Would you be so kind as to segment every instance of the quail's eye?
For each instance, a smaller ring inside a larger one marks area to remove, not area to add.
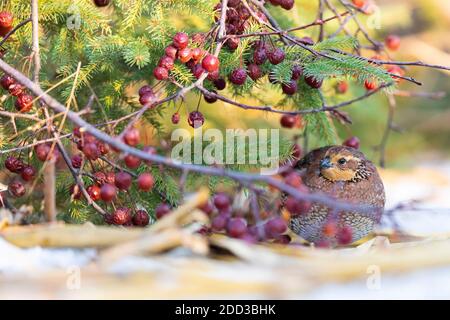
[[[342,165],[346,163],[346,159],[344,158],[342,158],[338,160],[338,163]]]

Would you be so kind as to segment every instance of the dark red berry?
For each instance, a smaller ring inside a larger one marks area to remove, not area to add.
[[[298,160],[301,158],[303,151],[302,153],[302,149],[300,145],[298,144],[294,144],[292,150],[292,156],[294,159]]]
[[[216,88],[216,89],[220,91],[225,89],[226,87],[226,83],[225,79],[221,78],[218,79],[213,82],[213,83]]]
[[[241,68],[240,68],[232,71],[229,77],[230,82],[237,85],[242,85],[246,82],[247,74],[246,70]]]
[[[205,93],[204,95],[204,99],[206,102],[212,104],[210,103],[215,103],[217,101],[217,97],[216,96],[217,92],[213,90],[213,91],[210,92],[212,93]]]
[[[285,94],[290,95],[294,95],[297,91],[297,83],[296,81],[292,81],[287,84],[282,83],[282,90]]]
[[[283,0],[269,0],[270,3],[275,6],[280,6],[282,1]]]
[[[284,114],[280,119],[280,123],[282,127],[287,128],[293,128],[297,122],[298,117],[295,115]]]
[[[240,40],[237,38],[231,38],[227,40],[226,43],[227,48],[231,51],[235,51],[239,46]]]
[[[153,188],[154,184],[154,180],[153,176],[149,173],[144,173],[140,174],[137,180],[138,184],[138,188],[143,191],[149,191]]]
[[[146,85],[142,86],[139,90],[138,94],[140,95],[138,96],[142,96],[147,93],[153,93],[153,89],[149,85]]]
[[[106,183],[107,178],[105,173],[100,171],[94,173],[94,178],[97,184],[101,186]]]
[[[192,69],[192,73],[196,79],[199,79],[205,72],[204,68],[199,64],[196,64]]]
[[[155,214],[157,218],[157,219],[161,219],[161,218],[169,213],[171,209],[169,205],[165,203],[162,203],[156,207],[155,210]]]
[[[12,28],[14,18],[13,17],[12,13],[7,11],[3,11],[1,12],[0,13],[0,36],[4,37]]]
[[[168,70],[172,70],[174,66],[174,59],[168,56],[164,56],[160,59],[159,64],[159,66],[164,68]]]
[[[102,142],[98,141],[96,141],[96,143],[101,155],[105,155],[109,153],[110,149],[109,145],[106,144]]]
[[[216,232],[224,230],[227,225],[228,219],[229,219],[227,216],[223,215],[219,215],[215,217],[214,217],[211,223],[211,226],[212,230],[216,231]]]
[[[210,201],[208,201],[202,205],[199,206],[200,211],[201,210],[208,215],[211,215],[214,209],[214,208]]]
[[[280,235],[287,231],[287,225],[286,221],[282,218],[280,217],[276,217],[271,219],[265,223],[264,228],[266,235],[271,238],[275,238]]]
[[[108,5],[109,5],[110,1],[111,0],[94,0],[96,6],[100,7],[104,7]]]
[[[289,244],[292,240],[290,236],[286,234],[282,234],[284,235],[280,235],[276,237],[275,236],[275,241],[273,242],[280,244]]]
[[[22,94],[20,95],[19,95],[15,103],[16,110],[22,113],[25,113],[30,111],[33,105],[33,97],[30,95],[26,94]]]
[[[173,39],[173,46],[178,49],[182,49],[186,48],[189,42],[189,36],[185,33],[180,32],[176,34]]]
[[[114,224],[119,225],[124,225],[130,222],[132,218],[129,208],[118,208],[113,214],[113,220]]]
[[[18,83],[14,83],[10,85],[8,89],[10,94],[17,97],[21,95],[22,95],[24,89],[23,86]]]
[[[353,233],[352,228],[349,226],[344,226],[338,231],[337,238],[339,244],[342,245],[346,245],[352,243]]]
[[[13,181],[8,185],[8,189],[11,195],[18,198],[23,196],[26,192],[26,189],[24,185],[19,181]]]
[[[313,76],[305,76],[305,82],[311,87],[317,89],[321,87],[323,82],[323,80],[319,80]]]
[[[180,120],[180,114],[177,112],[173,114],[171,120],[173,124],[178,124]]]
[[[194,128],[198,128],[202,126],[203,125],[205,120],[203,115],[201,112],[197,111],[192,111],[194,112],[189,113],[188,122],[190,126]]]
[[[281,0],[280,3],[281,7],[285,9],[286,10],[291,10],[293,7],[295,3],[294,0]]]
[[[230,206],[230,199],[227,194],[221,193],[215,194],[213,202],[217,209],[221,210],[226,209]]]
[[[270,52],[269,51],[268,58],[271,64],[276,65],[284,61],[285,58],[285,54],[283,50],[279,48],[278,48],[274,50]]]
[[[140,158],[139,158],[133,155],[129,154],[124,157],[124,161],[127,167],[131,169],[135,169],[139,167],[141,162]]]
[[[228,7],[233,8],[233,7],[237,7],[241,2],[241,0],[228,0]]]
[[[25,166],[22,160],[13,156],[8,156],[4,163],[6,168],[13,173],[21,173]]]
[[[306,36],[298,40],[302,43],[306,45],[307,45],[311,46],[315,44],[314,40],[310,37]]]
[[[208,72],[213,72],[218,70],[219,68],[219,64],[220,64],[218,59],[216,56],[209,54],[208,54],[203,58],[202,63],[202,67]]]
[[[86,190],[90,197],[93,201],[98,201],[100,198],[101,189],[100,188],[98,185],[90,185]]]
[[[245,234],[247,230],[247,226],[246,221],[242,218],[231,218],[227,223],[226,228],[227,234],[232,237],[237,238],[244,235]]]
[[[71,197],[76,200],[79,200],[81,198],[82,194],[80,187],[76,184],[75,184],[71,186],[69,192],[70,190]]]
[[[36,174],[36,169],[32,166],[26,166],[21,173],[21,176],[24,181],[32,181],[34,178]]]
[[[113,201],[115,198],[117,194],[117,188],[113,185],[109,183],[104,183],[106,184],[103,184],[100,190],[100,196],[103,201],[108,202]]]
[[[14,78],[6,74],[0,79],[0,83],[2,87],[6,90],[8,90],[10,86],[16,82]]]
[[[249,64],[247,68],[248,70],[248,75],[251,79],[255,81],[262,77],[262,72],[260,68],[257,64],[251,63],[253,64]]]
[[[95,142],[85,143],[82,150],[87,159],[92,160],[97,160],[100,156],[101,155],[98,147],[96,143]]]
[[[178,59],[183,63],[185,63],[192,59],[192,51],[191,49],[186,47],[187,48],[180,49],[178,52]]]
[[[126,172],[120,172],[116,174],[115,179],[115,183],[116,187],[122,190],[126,190],[130,187],[132,182],[132,178],[131,175]]]
[[[265,48],[263,47],[257,47],[254,52],[253,55],[253,62],[258,65],[260,65],[264,63],[267,59],[267,53]]]
[[[359,149],[360,145],[360,141],[358,137],[354,136],[352,136],[343,142],[343,145],[349,147],[356,149]]]
[[[290,79],[294,80],[298,80],[303,74],[303,68],[301,66],[295,65],[292,69],[292,78]]]
[[[154,76],[157,80],[163,80],[167,79],[169,75],[168,70],[162,67],[156,67],[153,72]]]
[[[148,225],[150,220],[150,218],[147,212],[143,210],[138,210],[133,217],[133,224],[136,226],[141,226],[143,227]]]
[[[135,128],[129,128],[124,135],[123,139],[126,144],[130,146],[135,146],[139,143],[140,139],[140,137],[139,130]]]
[[[177,51],[179,50],[173,46],[169,46],[167,47],[166,47],[165,51],[165,55],[173,59],[173,60],[176,59],[177,55]]]
[[[219,79],[220,77],[220,73],[217,69],[217,71],[215,71],[208,73],[207,79],[214,82],[214,81]]]
[[[51,147],[47,144],[40,144],[35,147],[35,151],[37,158],[41,161],[46,161],[50,151]]]
[[[311,203],[307,201],[301,200],[297,200],[297,199],[290,196],[286,199],[285,206],[286,208],[290,213],[293,216],[306,214],[311,208]]]

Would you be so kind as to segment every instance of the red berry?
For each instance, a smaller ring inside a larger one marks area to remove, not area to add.
[[[150,106],[156,101],[156,97],[153,92],[150,92],[146,93],[141,96],[140,97],[139,101],[142,106]]]
[[[106,184],[103,184],[100,190],[100,196],[103,201],[108,202],[113,201],[115,198],[117,194],[117,188],[113,185],[109,183],[104,183]]]
[[[117,225],[124,225],[130,222],[132,219],[131,215],[130,210],[129,208],[118,208],[113,214],[113,223]]]
[[[260,65],[264,63],[267,59],[267,54],[266,49],[262,46],[257,48],[256,48],[253,54],[253,62],[258,65]]]
[[[298,117],[295,115],[284,114],[280,119],[280,123],[282,127],[287,128],[293,128],[297,122]]]
[[[327,223],[323,226],[323,227],[322,231],[324,235],[324,236],[329,237],[333,237],[336,235],[337,231],[337,226],[335,222],[331,221]]]
[[[18,83],[14,83],[10,85],[8,89],[10,94],[17,97],[21,95],[22,95],[24,89],[23,86]]]
[[[22,113],[25,113],[30,111],[33,105],[33,97],[30,95],[26,94],[22,94],[20,95],[19,95],[15,103],[16,110]]]
[[[220,91],[225,89],[226,87],[226,81],[222,78],[218,78],[220,79],[215,80],[213,83],[216,88],[216,89]]]
[[[21,173],[25,166],[22,160],[12,156],[8,156],[4,163],[6,168],[13,173]]]
[[[226,227],[227,234],[232,237],[237,238],[244,235],[246,233],[247,229],[247,225],[246,221],[242,218],[232,218],[228,220]]]
[[[240,0],[228,0],[228,7],[233,8],[233,7],[237,7],[241,2]]]
[[[194,112],[189,113],[188,122],[190,126],[194,128],[198,128],[202,126],[203,125],[205,120],[203,115],[201,112],[197,111],[192,111]]]
[[[168,70],[162,67],[156,67],[153,72],[154,76],[157,80],[164,80],[168,78],[169,74],[168,75]]]
[[[164,68],[168,70],[172,70],[174,66],[174,59],[168,56],[164,56],[160,59],[159,64],[159,66]]]
[[[98,185],[90,185],[86,190],[90,197],[93,201],[98,201],[100,198],[101,189],[100,188]]]
[[[257,64],[251,63],[253,64],[249,64],[247,68],[248,70],[248,74],[251,79],[255,81],[262,77],[262,72],[260,68]]]
[[[286,199],[285,206],[286,208],[290,213],[293,216],[306,214],[311,208],[311,203],[307,201],[302,200],[298,200],[295,198],[290,196]]]
[[[176,34],[173,39],[173,46],[178,49],[182,49],[186,48],[189,42],[189,38],[187,34],[180,32]]]
[[[12,77],[6,74],[0,79],[0,83],[2,87],[6,90],[8,90],[11,85],[16,83],[15,79]]]
[[[317,89],[321,87],[323,82],[323,80],[319,80],[313,76],[305,76],[305,82],[311,87]]]
[[[293,7],[295,3],[294,0],[281,0],[280,3],[281,7],[285,9],[286,10],[291,10]]]
[[[204,53],[204,51],[200,48],[193,48],[192,51],[192,59],[196,61],[197,62],[201,59]]]
[[[341,94],[345,94],[348,90],[348,83],[345,81],[341,81],[337,84],[336,89],[336,91]]]
[[[26,189],[24,185],[19,181],[13,181],[8,185],[8,189],[11,195],[18,198],[23,196],[26,192]]]
[[[95,142],[85,143],[82,150],[87,159],[92,160],[97,160],[100,156],[101,155],[98,147],[96,143]]]
[[[351,243],[352,242],[353,234],[352,228],[349,226],[344,226],[338,231],[337,238],[339,244],[342,245],[346,245]]]
[[[292,69],[292,75],[291,79],[294,80],[298,80],[303,74],[303,68],[300,66],[299,65],[295,65]]]
[[[0,36],[4,37],[12,28],[14,18],[13,17],[12,13],[7,11],[2,11],[4,12],[0,12]]]
[[[101,186],[107,182],[106,180],[107,180],[106,174],[103,172],[95,172],[94,174],[94,178],[97,184]]]
[[[280,235],[285,232],[286,232],[287,229],[287,225],[285,220],[284,219],[280,217],[276,217],[271,219],[265,223],[264,228],[265,231],[267,236],[271,238],[274,238]]]
[[[376,82],[372,82],[368,80],[366,80],[364,84],[366,88],[369,91],[374,90],[378,87],[377,86]]]
[[[176,59],[177,55],[177,51],[179,50],[173,46],[169,46],[167,47],[166,47],[165,51],[165,55],[173,59],[173,60]]]
[[[153,93],[153,89],[149,85],[146,85],[142,86],[139,90],[138,94],[140,95],[138,96],[142,96],[147,93]]]
[[[157,218],[157,219],[161,219],[161,218],[169,213],[171,209],[169,205],[165,203],[162,203],[156,207],[155,210],[155,214]]]
[[[281,5],[282,0],[269,0],[269,1],[272,5],[277,6]]]
[[[139,130],[133,127],[133,128],[128,129],[124,135],[124,141],[127,145],[135,147],[139,142],[140,140],[140,137]]]
[[[217,97],[216,96],[217,92],[213,90],[213,91],[210,92],[212,93],[205,93],[204,95],[204,99],[206,102],[211,104],[216,102],[217,101]]]
[[[230,201],[229,196],[223,193],[219,193],[215,195],[214,198],[213,202],[217,209],[221,210],[226,209],[230,206]]]
[[[220,77],[220,72],[218,70],[208,73],[207,79],[211,81],[214,81],[219,79]]]
[[[207,201],[207,202],[199,206],[199,209],[203,211],[205,213],[210,216],[212,213],[214,209],[214,208],[210,201]]]
[[[196,64],[192,69],[192,73],[196,79],[199,79],[205,72],[204,68],[199,64]]]
[[[390,35],[385,39],[385,43],[389,50],[395,51],[399,49],[401,40],[399,39],[401,38],[395,35]]]
[[[292,240],[290,236],[286,234],[282,235],[280,235],[276,237],[275,236],[275,241],[273,242],[280,244],[289,244]]]
[[[399,82],[403,79],[399,77],[405,76],[404,75],[404,73],[405,73],[403,69],[396,65],[394,65],[387,68],[387,72],[391,73],[392,74],[392,78],[397,82]]]
[[[73,199],[78,200],[81,198],[82,194],[82,193],[78,185],[76,184],[75,184],[70,187],[70,193]]]
[[[218,59],[216,56],[209,54],[208,54],[203,58],[202,63],[202,67],[208,72],[213,72],[218,70],[219,68],[219,64],[220,64]]]
[[[21,174],[21,176],[24,181],[32,181],[34,178],[36,174],[36,169],[32,166],[26,166],[23,170]]]
[[[133,155],[129,154],[124,157],[124,161],[127,167],[131,169],[135,169],[139,167],[141,162],[140,158],[139,158]]]
[[[303,151],[302,153],[302,149],[299,144],[294,144],[292,150],[292,154],[293,158],[298,160],[299,159],[301,158]]]
[[[154,180],[153,176],[149,173],[144,173],[140,174],[137,180],[138,184],[138,188],[143,191],[149,191],[153,188],[154,184]]]
[[[96,6],[100,7],[104,7],[108,5],[109,5],[110,1],[111,0],[94,0],[94,1],[96,5]]]
[[[51,147],[47,144],[40,144],[35,147],[35,151],[37,158],[41,161],[46,161],[50,151]]]
[[[287,84],[282,83],[282,89],[285,94],[290,95],[294,95],[297,91],[297,83],[296,81],[292,81]]]
[[[276,65],[282,62],[285,58],[285,54],[283,50],[279,48],[278,48],[268,53],[268,58],[271,64]]]
[[[109,153],[110,150],[109,145],[106,144],[102,142],[98,141],[96,141],[96,143],[101,155],[105,155]]]
[[[177,112],[173,114],[171,120],[173,124],[178,124],[180,120],[180,114]]]
[[[133,224],[136,226],[145,226],[149,224],[150,218],[147,212],[143,210],[138,210],[133,217]]]
[[[230,51],[235,51],[239,46],[240,41],[239,38],[231,38],[226,41],[226,45]]]
[[[239,68],[234,70],[233,70],[229,77],[230,82],[237,85],[243,85],[246,81],[247,77],[247,73],[245,69]]]
[[[192,53],[191,49],[186,47],[187,48],[180,49],[178,52],[178,59],[183,63],[185,63],[192,59]]]
[[[358,137],[357,137],[354,136],[349,138],[343,142],[343,145],[349,147],[356,149],[359,149],[360,145],[360,141]]]
[[[122,190],[126,190],[130,187],[132,182],[132,178],[131,175],[126,172],[120,172],[116,174],[115,179],[115,183],[116,187]]]
[[[216,232],[224,230],[227,225],[228,219],[229,219],[227,216],[223,215],[219,215],[215,217],[214,217],[211,223],[211,226],[212,230],[216,231]]]

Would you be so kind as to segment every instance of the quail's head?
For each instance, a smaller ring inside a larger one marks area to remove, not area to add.
[[[355,149],[343,146],[330,147],[320,160],[319,165],[320,175],[332,182],[344,181],[345,182],[357,182],[361,180],[366,179],[370,176],[370,170],[367,166],[367,161],[363,154]]]

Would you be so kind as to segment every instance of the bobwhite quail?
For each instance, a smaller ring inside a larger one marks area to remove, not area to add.
[[[380,220],[385,206],[385,195],[383,183],[374,164],[365,158],[364,154],[355,149],[344,146],[329,146],[313,150],[301,159],[296,166],[302,176],[304,184],[314,193],[324,193],[340,201],[370,207],[371,210],[362,212],[352,211],[339,212],[319,203],[314,203],[306,214],[293,217],[290,222],[290,228],[301,237],[312,243],[325,243],[334,246],[339,244],[338,233],[330,235],[324,232],[324,228],[331,220],[336,225],[338,230],[351,230],[351,238],[349,242],[354,242],[368,235]]]

